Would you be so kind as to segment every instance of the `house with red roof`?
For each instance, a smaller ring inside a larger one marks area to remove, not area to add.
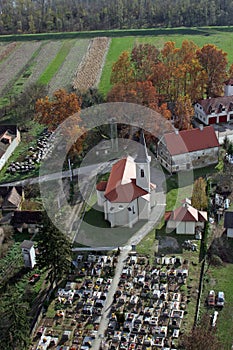
[[[233,77],[224,82],[224,96],[199,100],[194,107],[195,113],[195,117],[201,121],[205,125],[233,122]]]
[[[110,221],[111,227],[120,226],[125,226],[132,227],[138,220],[148,220],[152,208],[155,204],[155,190],[156,186],[150,182],[150,158],[148,155],[143,132],[141,131],[139,148],[135,159],[129,156],[118,161],[112,167],[108,181],[101,181],[96,185],[98,205],[104,208],[104,212],[105,220]]]
[[[213,126],[204,127],[200,124],[200,128],[179,131],[177,130],[169,133],[165,133],[159,141],[157,145],[157,157],[162,166],[170,173],[175,173],[182,170],[182,171],[192,169],[204,167],[218,162],[219,146],[220,146]]]
[[[167,223],[167,228],[172,230],[176,230],[177,235],[178,234],[195,234],[195,232],[196,228],[203,229],[206,221],[207,221],[207,212],[205,211],[200,211],[195,208],[188,203],[186,201],[184,204],[173,211],[171,212],[166,212],[165,215],[165,220]]]

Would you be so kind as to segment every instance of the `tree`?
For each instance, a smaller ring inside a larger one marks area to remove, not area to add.
[[[71,243],[67,237],[57,228],[53,224],[49,219],[46,214],[44,214],[43,227],[40,231],[38,235],[38,243],[37,241],[38,254],[36,260],[37,265],[41,269],[45,268],[49,273],[49,278],[51,282],[57,282],[65,275],[69,272],[71,265]]]
[[[6,350],[13,350],[11,349],[20,350],[24,350],[28,349],[29,344],[30,340],[30,330],[28,316],[29,305],[23,299],[21,293],[17,292],[12,293],[11,289],[10,293],[2,295],[0,302],[1,321],[0,324],[0,348]]]
[[[223,346],[218,340],[216,334],[216,329],[210,326],[210,315],[207,313],[205,313],[202,318],[199,324],[194,328],[186,335],[183,336],[181,340],[182,344],[182,348],[186,350],[203,350],[203,347],[209,350],[218,350],[223,348]]]
[[[176,102],[175,109],[175,113],[176,117],[175,122],[175,127],[179,129],[180,130],[186,130],[192,128],[191,121],[192,118],[194,114],[194,110],[190,99],[189,96],[179,96]]]
[[[130,59],[130,55],[128,51],[124,51],[120,56],[117,61],[113,64],[112,71],[110,79],[111,84],[128,84],[134,81],[135,79],[135,72],[133,66],[133,65]]]
[[[103,94],[96,88],[89,88],[89,89],[82,93],[78,91],[79,92],[76,92],[79,97],[80,95],[79,99],[83,102],[81,102],[81,107],[82,109],[86,108],[99,104],[104,103],[105,101]]]
[[[36,115],[35,119],[41,123],[47,125],[49,129],[54,130],[67,119],[66,125],[63,131],[64,136],[69,140],[75,140],[70,150],[68,148],[67,151],[72,157],[76,154],[80,154],[83,149],[84,140],[85,136],[85,129],[81,126],[82,122],[78,112],[80,111],[80,104],[79,97],[74,93],[67,93],[64,89],[60,89],[53,94],[53,98],[52,100],[47,96],[44,98],[37,100],[36,105]],[[77,139],[76,141],[77,135],[82,135]],[[66,147],[69,147],[68,142]]]
[[[126,84],[118,84],[114,85],[110,91],[107,96],[107,102],[124,102],[135,103],[143,105],[158,111],[158,100],[157,93],[155,88],[150,81],[145,81],[143,82],[134,82]]]
[[[133,47],[131,54],[131,61],[132,61],[135,68],[136,74],[136,78],[139,82],[140,81],[148,80],[148,77],[151,76],[153,69],[154,65],[159,62],[158,55],[159,57],[159,50],[153,45],[149,44],[145,43],[147,44],[140,44]]]
[[[61,89],[54,92],[52,101],[48,96],[44,98],[37,99],[35,108],[36,112],[36,120],[43,124],[47,125],[53,130],[57,128],[64,120],[76,113],[80,111],[80,102],[78,96],[74,93],[67,93],[65,89]]]
[[[206,193],[206,189],[207,185],[205,180],[203,180],[205,179],[201,177],[194,181],[192,198],[191,200],[192,206],[199,210],[206,210],[208,206],[208,198]]]
[[[205,44],[202,48],[197,50],[197,56],[200,63],[206,73],[208,78],[207,83],[206,91],[207,97],[212,97],[221,96],[223,92],[223,81],[227,79],[227,73],[226,75],[227,65],[227,54],[220,49],[218,49],[215,45],[211,44]]]
[[[38,99],[43,98],[47,95],[48,91],[47,87],[45,85],[38,83],[32,83],[27,86],[22,93],[16,96],[12,105],[11,108],[14,112],[15,115],[19,117],[18,120],[18,125],[23,126],[25,126],[28,121],[33,119],[35,111],[35,106],[36,102]]]
[[[196,52],[199,47],[192,41],[184,40],[180,49],[178,49],[176,57],[177,57],[178,64],[176,69],[174,73],[175,77],[177,80],[176,87],[177,85],[177,91],[176,95],[182,94],[183,95],[189,95],[192,102],[195,102],[198,98],[202,98],[207,77],[203,69],[198,60]]]

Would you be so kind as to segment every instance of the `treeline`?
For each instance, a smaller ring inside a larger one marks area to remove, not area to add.
[[[176,47],[174,42],[170,41],[166,42],[161,50],[150,44],[139,44],[133,47],[132,52],[124,51],[113,65],[110,80],[113,88],[108,92],[107,99],[108,102],[128,102],[140,104],[155,110],[168,119],[171,117],[171,112],[176,119],[175,126],[179,129],[186,129],[190,128],[193,114],[193,106],[200,98],[221,96],[223,93],[223,82],[228,78],[233,77],[233,64],[227,69],[228,62],[226,53],[212,44],[207,44],[200,48],[192,41],[184,40],[180,48]]]
[[[141,28],[193,26],[216,26],[233,25],[233,2],[228,0],[164,0],[65,0],[0,0],[0,34],[32,33],[53,32],[60,32],[119,29],[139,29]]]

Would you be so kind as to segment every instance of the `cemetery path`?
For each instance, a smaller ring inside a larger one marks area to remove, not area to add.
[[[111,284],[103,310],[101,320],[95,340],[93,343],[92,349],[95,350],[99,350],[101,345],[103,345],[104,347],[103,340],[103,336],[108,325],[109,320],[109,316],[111,313],[111,307],[113,300],[114,295],[117,289],[121,274],[125,261],[131,249],[131,246],[127,245],[127,246],[123,247],[118,258],[118,262],[116,266],[115,274]]]

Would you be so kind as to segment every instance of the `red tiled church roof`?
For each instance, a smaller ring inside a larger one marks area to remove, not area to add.
[[[120,160],[113,165],[108,182],[106,188],[105,192],[105,196],[110,202],[123,203],[129,203],[135,199],[144,195],[148,194],[148,192],[136,185],[136,180],[131,178],[131,182],[126,183],[122,185],[122,181],[127,161],[126,157],[125,159]]]
[[[203,131],[198,128],[186,130],[183,130],[178,133],[174,132],[165,134],[164,137],[167,149],[171,155],[175,155],[187,153],[210,148],[218,147],[219,143],[214,130],[213,126],[206,126],[208,127],[203,127]]]
[[[100,181],[95,188],[99,191],[105,191],[104,195],[105,195],[106,199],[113,203],[129,203],[135,199],[143,196],[149,193],[137,185],[136,184],[136,179],[132,178],[126,183],[122,183],[127,162],[127,158],[124,158],[115,163],[112,168],[108,181]],[[135,164],[131,165],[135,167]]]
[[[96,185],[96,189],[99,191],[105,191],[106,190],[107,182],[108,181],[101,181]]]

